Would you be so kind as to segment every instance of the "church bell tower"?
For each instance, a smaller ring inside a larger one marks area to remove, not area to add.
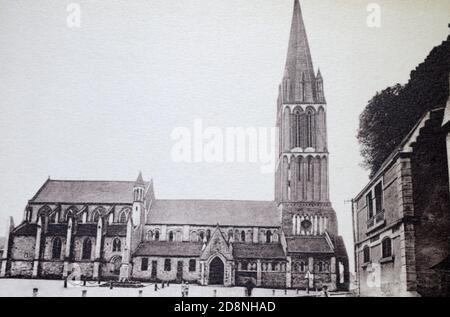
[[[329,156],[327,142],[327,130],[326,126],[327,106],[323,86],[323,79],[319,69],[316,74],[313,66],[311,54],[299,1],[295,0],[287,57],[283,78],[279,88],[279,92],[277,112],[277,126],[279,133],[279,145],[275,177],[275,199],[282,211],[283,219],[283,230],[286,236],[313,235],[322,235],[327,231],[337,235],[337,220],[329,199]]]

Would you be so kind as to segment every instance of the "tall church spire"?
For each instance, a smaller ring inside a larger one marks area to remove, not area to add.
[[[292,22],[284,79],[285,95],[284,101],[293,103],[298,102],[303,102],[310,103],[315,102],[316,96],[315,74],[314,70],[309,46],[299,0],[295,0],[294,5],[294,10]]]

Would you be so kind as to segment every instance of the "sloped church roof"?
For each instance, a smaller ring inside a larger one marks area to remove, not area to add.
[[[219,224],[222,226],[242,226],[246,225],[275,227],[280,225],[280,215],[275,202],[271,201],[232,201],[210,200],[156,200],[150,210],[150,213],[148,218],[150,223],[177,225],[212,225]]]
[[[85,203],[114,204],[129,204],[133,203],[133,188],[136,182],[132,181],[76,181],[50,180],[49,178],[37,193],[30,201],[32,203],[56,203],[81,204]],[[149,186],[148,182],[144,185]]]

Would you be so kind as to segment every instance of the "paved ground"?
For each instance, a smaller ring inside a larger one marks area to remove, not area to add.
[[[38,297],[81,297],[83,290],[87,291],[86,296],[89,297],[139,297],[139,290],[142,290],[142,297],[181,297],[181,286],[174,284],[154,292],[154,284],[145,284],[147,287],[140,289],[131,289],[115,288],[111,290],[108,288],[100,287],[96,284],[92,284],[88,283],[86,287],[82,286],[73,286],[69,283],[68,288],[64,288],[64,281],[32,280],[6,279],[0,279],[0,297],[33,297],[33,288],[38,288]],[[241,287],[226,288],[217,286],[217,287],[212,286],[204,287],[194,285],[190,285],[189,290],[189,297],[212,297],[216,294],[217,297],[244,297],[245,290]],[[275,290],[275,296],[272,289],[255,289],[253,296],[260,297],[285,297],[308,296],[305,291],[300,291],[297,295],[297,291],[292,290],[288,290],[286,294],[284,290]],[[317,295],[317,293],[312,293],[309,295]]]

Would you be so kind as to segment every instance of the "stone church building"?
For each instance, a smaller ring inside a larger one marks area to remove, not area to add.
[[[227,286],[242,285],[250,279],[259,287],[306,289],[326,285],[332,290],[348,288],[349,272],[347,253],[342,238],[338,234],[336,214],[329,200],[328,154],[326,120],[327,107],[321,73],[314,70],[299,1],[295,2],[285,71],[279,90],[276,124],[279,129],[279,153],[275,176],[275,199],[270,201],[161,200],[155,197],[153,182],[145,181],[140,173],[136,181],[68,181],[48,179],[29,201],[25,209],[22,222],[17,226],[10,220],[2,259],[0,277],[17,277],[62,279],[77,271],[85,278],[96,280],[122,279],[149,281],[188,281],[204,285],[219,284]]]

